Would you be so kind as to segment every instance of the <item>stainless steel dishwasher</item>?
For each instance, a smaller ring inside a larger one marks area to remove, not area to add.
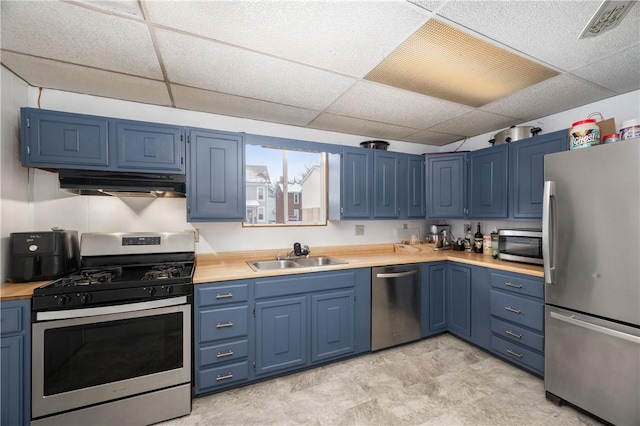
[[[373,351],[420,339],[421,335],[421,293],[419,265],[414,264],[408,265],[398,265],[372,268],[371,309],[371,350]]]

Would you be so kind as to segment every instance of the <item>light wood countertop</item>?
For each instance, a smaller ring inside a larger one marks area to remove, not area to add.
[[[539,266],[505,261],[494,259],[490,256],[449,250],[441,251],[426,250],[416,254],[396,252],[393,244],[379,244],[375,245],[324,247],[312,249],[312,256],[325,256],[334,257],[347,262],[347,264],[304,268],[268,270],[257,272],[250,268],[246,262],[258,260],[275,260],[277,254],[287,255],[288,249],[202,254],[196,256],[196,268],[194,276],[194,284],[257,278],[324,271],[374,267],[401,264],[434,262],[447,260],[539,277],[544,277],[543,268]],[[0,301],[31,299],[34,289],[49,283],[50,281],[23,283],[5,283],[0,285]]]
[[[197,265],[194,277],[194,284],[243,279],[251,279],[274,276],[346,269],[372,267],[401,264],[443,261],[447,260],[539,277],[544,277],[543,268],[539,266],[498,260],[486,255],[448,250],[442,251],[426,251],[414,254],[395,252],[393,244],[378,244],[380,245],[327,247],[312,249],[312,256],[331,256],[347,262],[347,264],[316,267],[268,270],[256,272],[248,266],[247,261],[264,260],[275,260],[278,253],[285,255],[288,250],[268,250],[252,252],[232,252],[217,254],[207,254],[197,255]]]

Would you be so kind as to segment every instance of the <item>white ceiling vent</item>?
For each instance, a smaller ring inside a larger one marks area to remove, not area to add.
[[[579,37],[580,39],[594,37],[617,26],[628,12],[635,2],[636,1],[617,1],[605,0],[600,6],[582,32]]]

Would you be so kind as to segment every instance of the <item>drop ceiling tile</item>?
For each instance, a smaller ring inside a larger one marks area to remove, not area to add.
[[[265,101],[316,110],[322,110],[354,83],[354,79],[333,73],[218,43],[165,30],[156,30],[158,42],[169,80],[173,83]]]
[[[515,124],[518,120],[512,117],[490,113],[485,111],[478,110],[474,110],[454,119],[446,121],[431,127],[427,130],[458,135],[462,135],[469,137],[489,132],[498,129],[508,127]]]
[[[449,144],[460,140],[465,139],[465,136],[459,135],[455,135],[444,133],[435,132],[427,130],[424,130],[408,136],[402,139],[404,141],[410,142],[430,145],[437,146],[441,146]]]
[[[602,1],[475,1],[458,0],[448,2],[437,14],[521,52],[564,70],[569,71],[595,61],[615,50],[628,47],[637,43],[640,24],[640,7],[637,3],[629,12],[619,26],[590,39],[578,39],[580,34],[600,5]]]
[[[2,51],[1,55],[2,63],[32,86],[93,95],[124,100],[166,106],[171,106],[171,102],[166,85],[164,82],[90,68],[39,58]]]
[[[430,12],[403,1],[248,1],[234,2],[224,1],[202,2],[146,2],[150,17],[153,22],[231,44],[244,47],[321,68],[359,77],[363,76],[426,20]]]
[[[388,123],[420,129],[424,129],[442,121],[462,114],[472,110],[472,108],[450,102],[440,100],[416,93],[366,81],[360,81],[343,94],[339,99],[326,109],[326,112],[369,120]]]
[[[148,28],[146,24],[62,2],[52,1],[1,1],[1,37],[2,49],[52,59],[145,77],[157,79],[163,78]]]
[[[206,112],[224,115],[299,126],[304,126],[320,113],[316,111],[249,99],[231,95],[187,87],[173,84],[171,87],[175,103],[177,108]]]
[[[577,69],[571,72],[572,74],[616,92],[620,94],[640,89],[640,43],[627,49],[603,58],[586,66]]]
[[[408,135],[416,133],[418,129],[409,128],[355,118],[325,113],[322,113],[306,127],[317,129],[343,133],[361,135],[372,138],[400,140]]]
[[[486,105],[481,109],[498,114],[508,114],[526,121],[535,119],[571,109],[583,105],[614,96],[616,93],[593,85],[569,74],[563,74],[531,87],[520,91],[510,96]]]

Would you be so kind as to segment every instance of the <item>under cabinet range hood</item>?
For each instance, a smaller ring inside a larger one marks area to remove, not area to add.
[[[80,195],[92,195],[134,197],[185,197],[185,175],[154,174],[144,173],[75,170],[59,169],[59,177],[60,189]]]

